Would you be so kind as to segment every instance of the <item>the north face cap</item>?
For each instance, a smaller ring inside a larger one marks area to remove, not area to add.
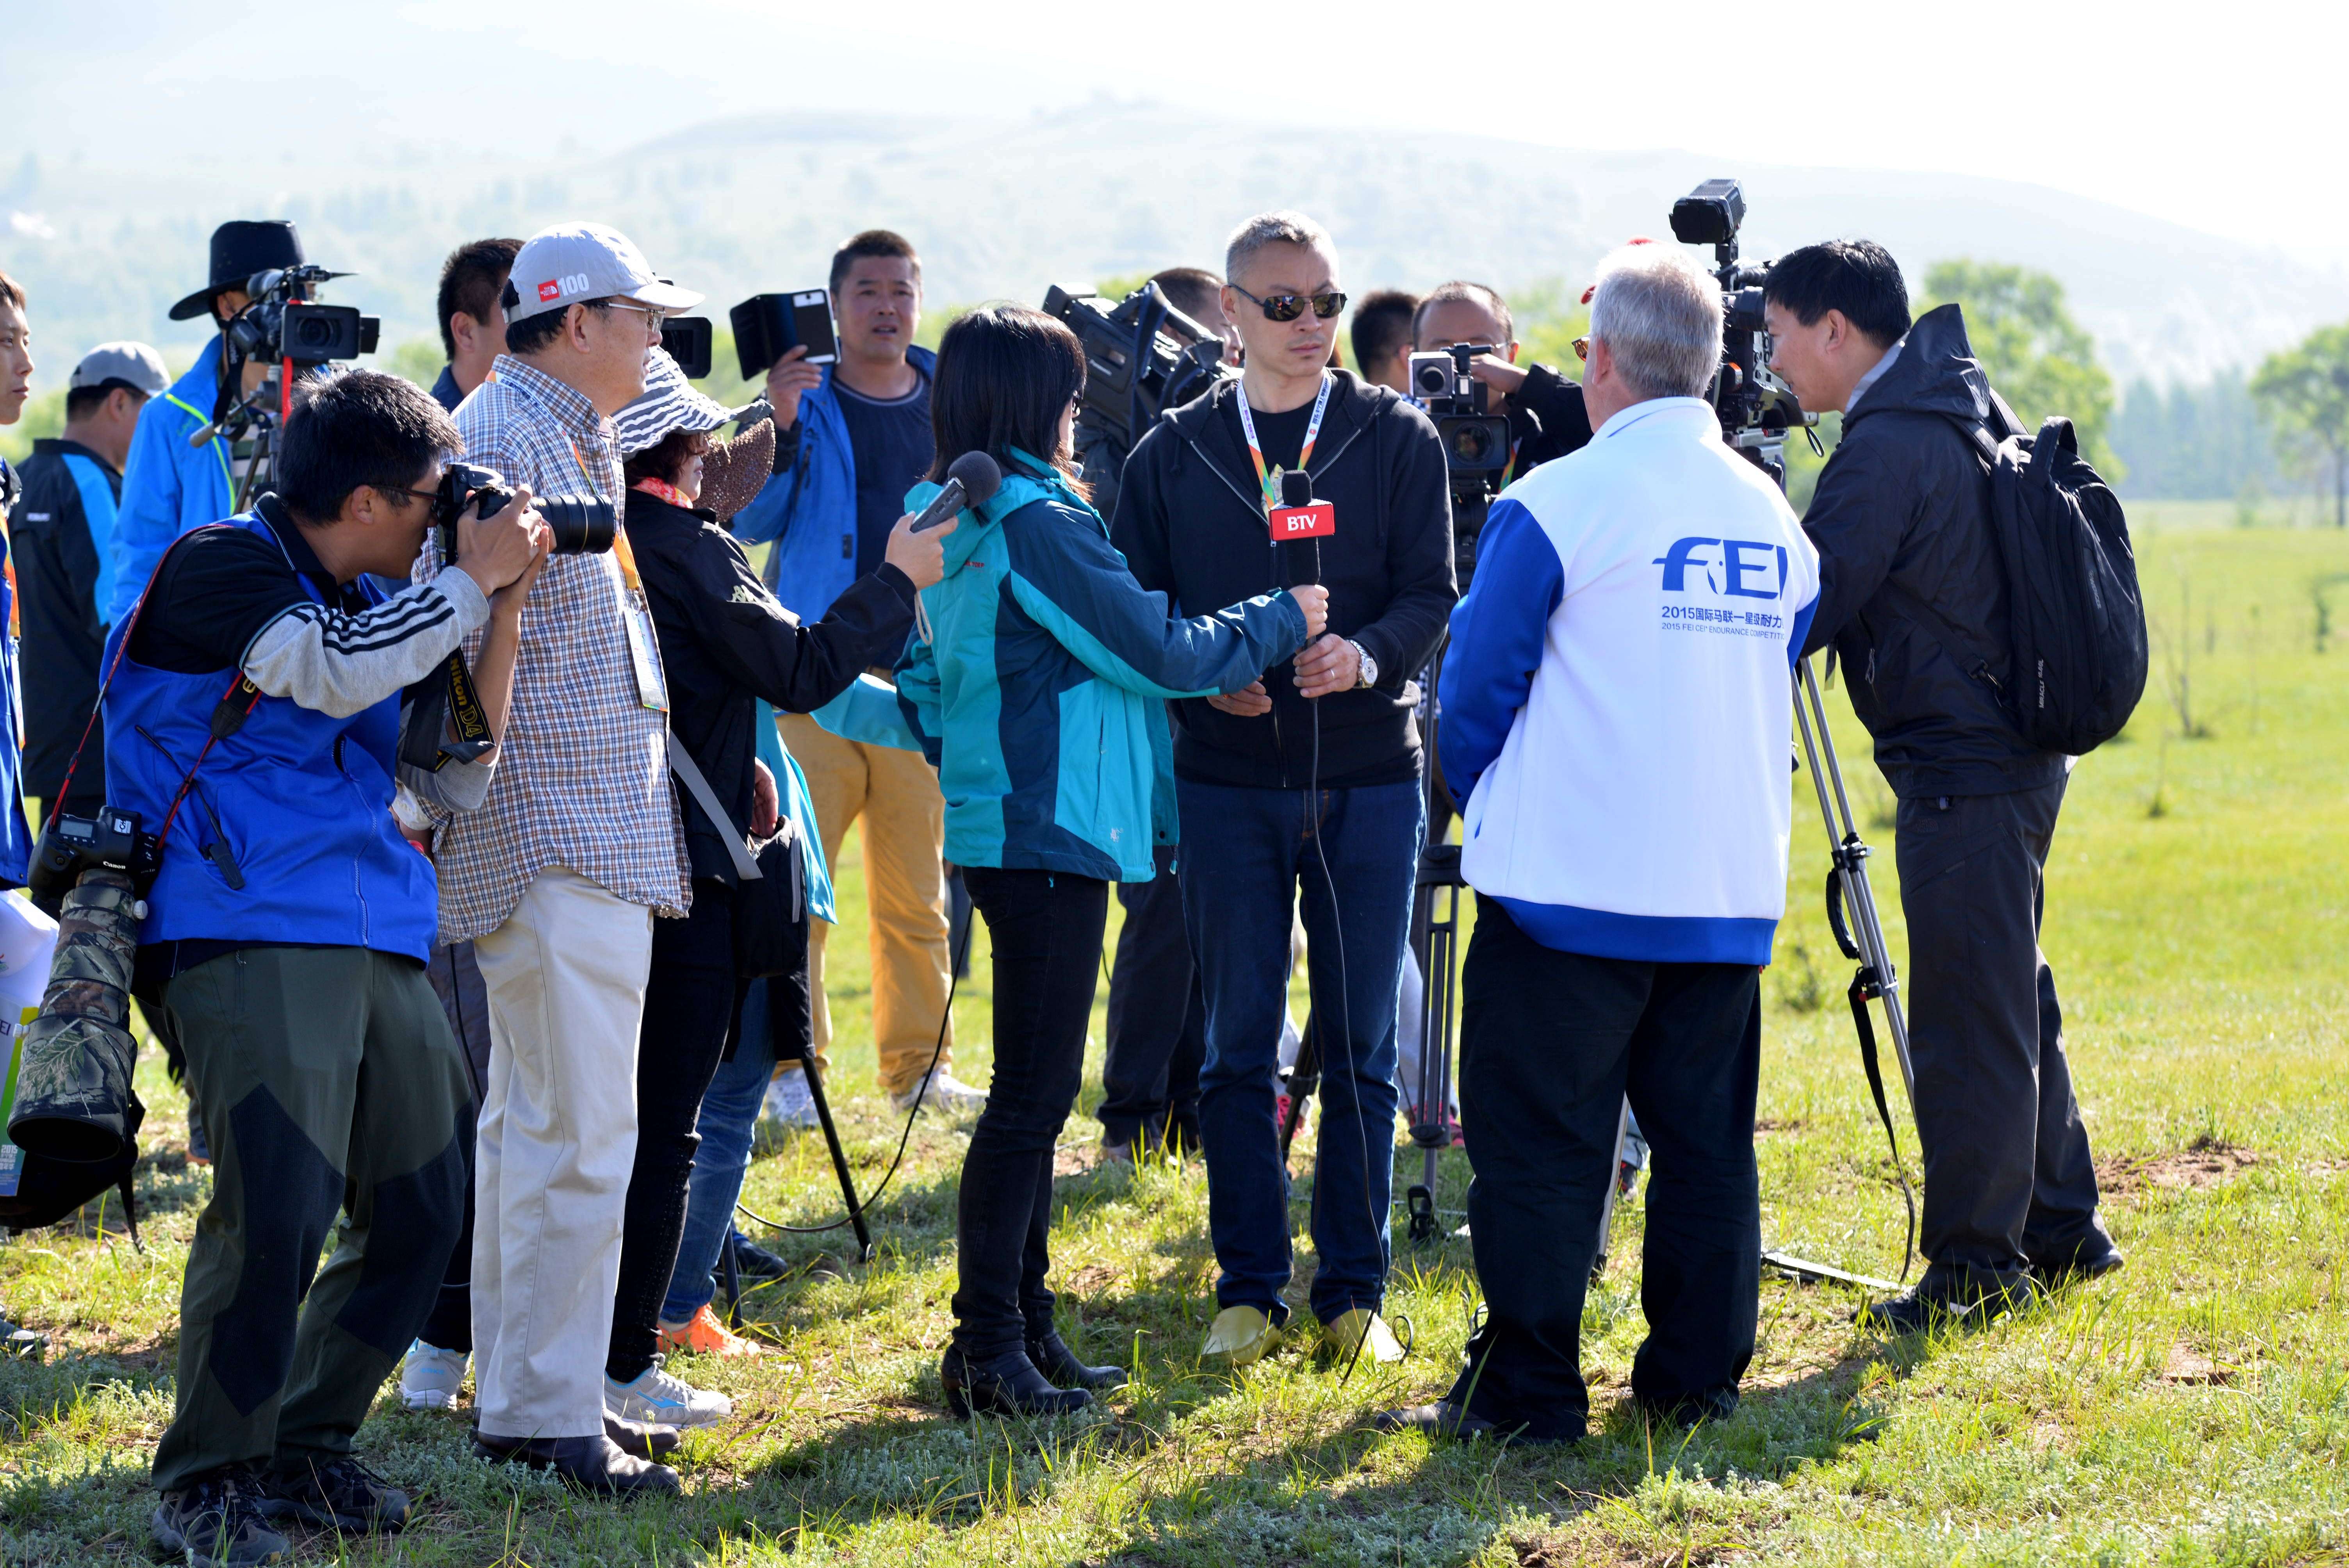
[[[574,222],[547,227],[530,238],[514,259],[509,280],[518,303],[507,309],[508,321],[519,321],[575,303],[604,298],[626,299],[667,311],[684,310],[700,303],[704,295],[660,281],[636,246],[618,231],[595,222]]]

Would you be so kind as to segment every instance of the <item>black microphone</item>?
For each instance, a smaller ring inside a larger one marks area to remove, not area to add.
[[[1309,554],[1306,539],[1288,541],[1292,585],[1317,584],[1319,577],[1319,538],[1314,538]],[[1281,479],[1282,505],[1284,509],[1300,509],[1312,505],[1312,480],[1309,473],[1300,469],[1284,472]]]
[[[967,508],[982,504],[992,498],[1000,486],[1002,476],[997,461],[985,451],[969,451],[956,459],[948,467],[947,479],[939,493],[925,506],[910,526],[909,532],[918,532],[939,526]]]

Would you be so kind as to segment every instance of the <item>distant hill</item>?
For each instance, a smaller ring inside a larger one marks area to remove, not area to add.
[[[1104,104],[1014,123],[908,119],[862,122],[773,116],[713,121],[605,160],[554,153],[537,163],[473,163],[417,154],[352,165],[206,160],[126,169],[33,162],[0,175],[0,264],[34,289],[39,339],[60,359],[106,337],[141,335],[181,359],[202,344],[202,327],[165,322],[169,303],[202,282],[206,235],[226,216],[288,216],[299,222],[313,259],[360,273],[330,296],[384,315],[386,346],[428,335],[438,262],[460,240],[589,215],[623,226],[671,276],[709,294],[715,315],[750,292],[820,284],[831,247],[862,226],[900,227],[922,248],[933,303],[1040,298],[1045,284],[1130,273],[1179,262],[1216,265],[1223,235],[1241,216],[1278,204],[1311,211],[1337,234],[1352,289],[1478,276],[1506,289],[1552,277],[1579,281],[1604,251],[1634,232],[1664,236],[1671,202],[1706,176],[1733,174],[1746,183],[1749,258],[1828,235],[1867,234],[1889,245],[1913,276],[1955,254],[2018,262],[2059,276],[2118,382],[2198,383],[2349,313],[2349,285],[2276,253],[2023,182],[1748,163],[1670,152],[1602,155],[1461,136],[1245,127],[1163,108]]]

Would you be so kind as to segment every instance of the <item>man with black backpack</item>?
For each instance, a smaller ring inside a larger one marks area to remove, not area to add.
[[[1958,304],[1941,305],[1911,325],[1903,279],[1890,254],[1869,241],[1834,241],[1793,252],[1773,265],[1764,299],[1775,369],[1808,410],[1844,412],[1843,437],[1820,478],[1804,525],[1821,555],[1821,588],[1805,653],[1831,645],[1843,663],[1855,710],[1874,738],[1876,760],[1899,799],[1895,850],[1909,944],[1910,1047],[1926,1182],[1921,1246],[1930,1266],[1909,1294],[1867,1309],[1871,1320],[1903,1333],[1951,1318],[1981,1324],[2031,1299],[2035,1289],[2116,1269],[2123,1258],[2102,1225],[2090,1147],[2074,1095],[2053,975],[2038,945],[2045,862],[2071,763],[2010,696],[2019,660],[1989,449],[2023,431],[1973,356]]]

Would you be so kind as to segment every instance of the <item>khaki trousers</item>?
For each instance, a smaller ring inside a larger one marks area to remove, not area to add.
[[[807,776],[828,864],[836,871],[848,825],[862,817],[873,977],[873,1025],[880,1087],[893,1094],[910,1088],[937,1053],[949,986],[948,913],[942,855],[944,803],[933,771],[919,753],[843,740],[804,715],[784,715],[780,721],[785,743]],[[812,927],[809,975],[817,1059],[828,1068],[832,1027],[824,978],[828,924],[817,921]],[[938,1066],[951,1067],[951,1030]]]
[[[603,1433],[603,1378],[618,1276],[625,1205],[636,1149],[636,1048],[652,945],[651,913],[567,868],[550,867],[533,880],[505,923],[473,944],[488,998],[492,1052],[477,1137],[472,1315],[481,1431],[492,1437],[566,1439]]]

